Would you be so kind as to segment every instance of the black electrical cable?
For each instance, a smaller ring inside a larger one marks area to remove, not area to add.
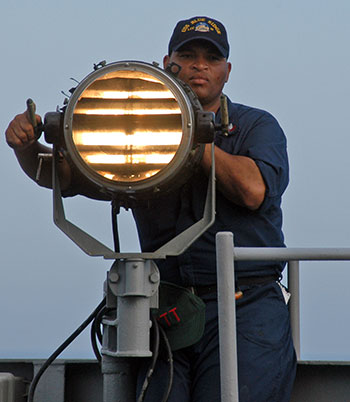
[[[104,315],[108,313],[111,309],[104,306],[101,309],[96,316],[91,326],[90,336],[91,340],[92,347],[95,355],[98,361],[101,363],[102,359],[97,342],[98,341],[102,346],[102,335],[101,326],[102,320]]]
[[[173,382],[173,357],[170,344],[167,337],[164,329],[160,326],[159,325],[160,334],[162,335],[165,345],[168,356],[169,371],[168,376],[168,385],[165,393],[163,397],[162,402],[167,402],[167,401],[169,397]]]
[[[120,206],[117,202],[116,200],[112,200],[111,207],[112,225],[112,229],[114,245],[114,251],[117,253],[121,252],[120,251],[120,242],[119,238],[118,225],[117,216],[120,212]]]
[[[90,338],[93,351],[98,362],[101,363],[102,359],[97,343],[97,340],[95,324],[96,319],[96,317],[91,326],[90,334]]]
[[[95,330],[95,332],[99,341],[99,342],[102,346],[102,341],[103,335],[101,329],[101,325],[104,314],[105,315],[109,312],[116,309],[110,308],[105,307],[103,308],[102,308],[95,318],[94,322],[93,323]]]
[[[61,354],[63,350],[67,348],[77,337],[94,319],[100,310],[104,307],[106,303],[105,297],[101,302],[83,323],[63,342],[56,350],[46,361],[41,367],[40,369],[33,379],[30,386],[29,391],[28,398],[27,402],[33,402],[35,390],[38,383],[41,377],[46,370],[57,357]]]
[[[158,323],[156,319],[152,316],[153,327],[155,328],[154,349],[152,361],[147,373],[139,396],[136,402],[143,402],[145,394],[155,367],[159,352],[159,345],[160,341],[159,337],[159,333],[161,334],[164,342],[166,351],[168,356],[168,365],[169,369],[168,374],[168,382],[167,387],[164,394],[161,402],[167,402],[170,394],[173,382],[174,371],[173,364],[173,357],[171,347],[167,337],[165,331]]]
[[[152,314],[152,326],[154,330],[153,332],[152,353],[152,360],[144,381],[142,386],[140,394],[137,400],[137,402],[141,402],[145,399],[144,398],[146,392],[156,364],[158,358],[159,352],[159,325],[157,321],[154,317]]]

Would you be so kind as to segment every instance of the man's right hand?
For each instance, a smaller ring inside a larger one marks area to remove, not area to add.
[[[37,141],[34,130],[29,118],[28,111],[23,113],[16,116],[10,123],[5,133],[7,144],[17,152],[23,152]],[[41,117],[38,115],[36,115],[37,124],[41,124]]]
[[[52,188],[52,172],[51,163],[45,163],[40,172],[40,177],[37,176],[39,160],[37,156],[41,153],[52,154],[52,149],[37,141],[37,137],[28,112],[27,111],[18,115],[11,121],[5,133],[7,143],[15,152],[15,154],[20,165],[23,170],[31,179],[35,181],[41,186]],[[66,187],[70,181],[70,172],[65,172],[63,183]],[[41,118],[39,115],[35,115],[37,123],[41,124]],[[67,165],[62,163],[61,165]]]

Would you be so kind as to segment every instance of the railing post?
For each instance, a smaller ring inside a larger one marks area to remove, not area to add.
[[[289,306],[290,310],[290,315],[292,334],[294,346],[296,352],[297,360],[300,361],[300,308],[299,271],[299,261],[288,261],[288,287],[291,294],[290,302]]]
[[[219,344],[220,342],[220,366],[221,388],[221,402],[239,402],[238,389],[237,360],[236,329],[235,293],[234,270],[233,235],[231,232],[219,232],[216,236],[217,270],[218,298]]]

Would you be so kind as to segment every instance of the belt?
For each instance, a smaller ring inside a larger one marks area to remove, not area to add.
[[[214,285],[206,286],[195,286],[197,287],[192,286],[187,288],[189,290],[194,294],[199,297],[201,297],[207,294],[213,293],[217,293],[217,286],[215,283]]]
[[[279,280],[279,275],[270,275],[268,276],[258,276],[246,277],[238,278],[235,283],[236,289],[238,289],[242,286],[248,286],[261,285],[271,283]],[[214,285],[202,286],[193,286],[186,288],[199,297],[201,297],[207,294],[213,293],[217,293],[217,286],[215,283]]]
[[[245,277],[239,278],[236,281],[236,287],[239,288],[242,286],[247,286],[260,285],[267,284],[269,283],[278,281],[280,279],[279,275],[275,274],[274,275],[260,276]]]

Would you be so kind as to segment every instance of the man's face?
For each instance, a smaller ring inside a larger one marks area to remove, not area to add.
[[[173,62],[181,66],[181,70],[177,76],[190,86],[197,95],[202,105],[204,110],[217,112],[220,104],[220,97],[223,88],[229,77],[231,66],[214,45],[205,40],[195,40],[186,44],[169,56],[164,56],[164,69],[169,63]]]

